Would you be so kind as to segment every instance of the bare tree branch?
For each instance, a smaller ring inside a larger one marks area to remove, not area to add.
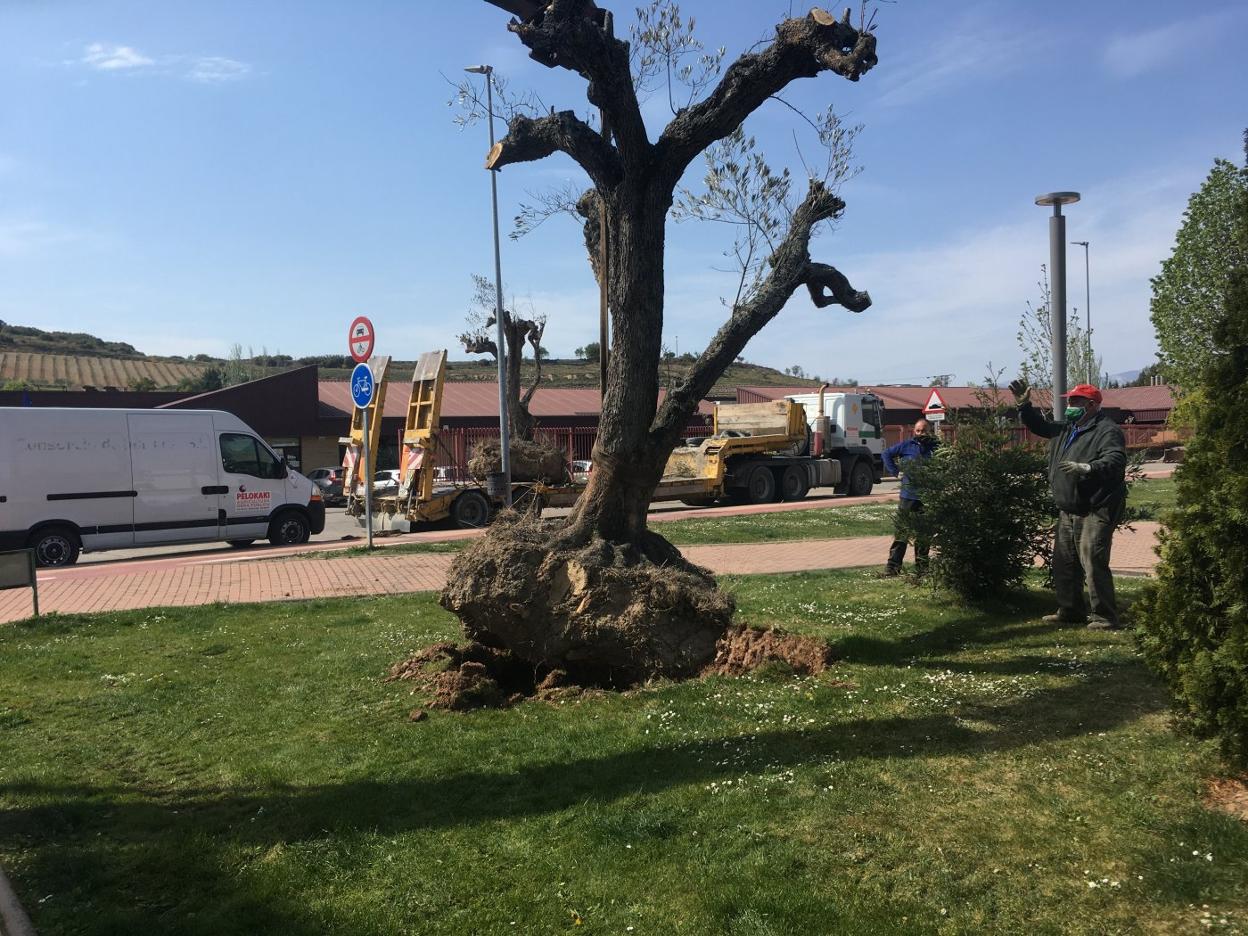
[[[760,53],[745,53],[730,66],[713,92],[703,101],[688,108],[671,121],[656,144],[656,161],[673,187],[691,161],[708,146],[735,130],[754,110],[797,78],[813,77],[828,69],[854,82],[876,64],[876,38],[871,32],[854,29],[847,17],[838,21],[825,11],[815,8],[805,17],[785,20],[777,26],[775,40]]]
[[[839,216],[846,205],[820,181],[814,178],[810,183],[806,197],[795,210],[786,236],[768,260],[771,270],[748,302],[735,307],[732,314],[684,378],[674,386],[656,415],[650,433],[651,444],[660,448],[674,440],[696,408],[699,401],[709,393],[716,379],[741,352],[752,337],[777,315],[798,288],[806,284],[817,307],[839,302],[856,313],[865,310],[872,303],[867,293],[854,290],[847,278],[829,265],[810,261],[809,246],[813,230],[819,223]]]
[[[530,51],[530,57],[549,67],[562,67],[578,73],[588,81],[587,99],[605,112],[621,157],[627,163],[638,164],[648,158],[650,146],[631,76],[628,43],[615,38],[611,33],[611,12],[599,8],[590,0],[551,0],[548,4],[534,11],[525,19],[513,19],[508,27]]]
[[[571,111],[562,111],[535,119],[520,114],[512,118],[506,135],[494,145],[485,162],[486,169],[500,169],[510,164],[540,160],[558,151],[568,154],[584,169],[596,186],[605,190],[614,187],[623,175],[617,153],[604,139]]]

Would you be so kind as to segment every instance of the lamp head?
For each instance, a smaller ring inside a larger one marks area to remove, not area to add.
[[[492,66],[488,65],[476,65],[463,68],[465,72],[476,74],[482,74],[489,75],[492,71]]]

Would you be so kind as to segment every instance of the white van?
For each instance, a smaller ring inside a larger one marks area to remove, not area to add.
[[[275,544],[298,544],[325,528],[325,508],[317,486],[291,469],[238,417],[221,411],[0,407],[0,548],[33,547],[40,566],[72,565],[82,551],[223,540],[240,547],[265,537]]]

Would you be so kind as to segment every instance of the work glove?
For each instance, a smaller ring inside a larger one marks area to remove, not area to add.
[[[1059,467],[1064,473],[1078,477],[1084,477],[1090,474],[1092,469],[1090,464],[1086,463],[1070,461],[1063,461],[1059,463]]]
[[[1016,403],[1020,406],[1030,403],[1031,388],[1026,382],[1020,379],[1016,379],[1009,384],[1009,390],[1013,393]]]

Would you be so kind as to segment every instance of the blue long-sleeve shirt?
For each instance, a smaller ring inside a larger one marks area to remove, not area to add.
[[[882,454],[882,460],[885,471],[891,475],[902,475],[900,498],[907,500],[919,500],[918,496],[910,487],[908,479],[904,476],[906,463],[915,460],[924,461],[930,458],[940,441],[933,437],[924,437],[920,439],[911,437],[885,450]]]

